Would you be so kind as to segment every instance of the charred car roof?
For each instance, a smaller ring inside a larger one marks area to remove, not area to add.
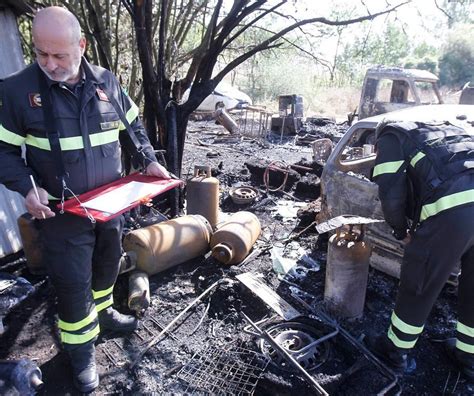
[[[368,69],[366,76],[371,78],[375,77],[380,78],[387,78],[394,79],[402,77],[408,78],[412,78],[418,80],[437,82],[439,80],[437,76],[429,71],[416,69],[406,69],[395,67],[376,66]]]

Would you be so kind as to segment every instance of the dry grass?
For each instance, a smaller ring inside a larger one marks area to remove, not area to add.
[[[303,96],[304,112],[304,117],[310,117],[314,116],[318,117],[322,116],[332,118],[339,122],[346,120],[349,113],[356,111],[360,98],[360,87],[318,87],[313,90],[308,92],[300,92],[299,94]],[[460,90],[454,90],[443,87],[441,93],[444,103],[455,104],[459,103],[459,99],[461,92]],[[278,99],[270,100],[258,104],[265,105],[266,109],[271,112],[278,113]]]
[[[347,114],[356,110],[360,97],[360,88],[350,87],[318,87],[311,92],[303,93],[305,92],[297,93],[303,96],[304,112],[304,117],[321,117],[321,116],[333,118],[339,121],[347,120]],[[278,99],[272,100],[268,99],[257,104],[265,106],[268,111],[278,113]]]
[[[317,89],[317,90],[313,96],[309,98],[305,98],[305,107],[306,115],[325,116],[331,117],[337,120],[346,120],[348,113],[356,111],[360,97],[360,88],[350,87],[342,87],[322,88],[323,87]]]

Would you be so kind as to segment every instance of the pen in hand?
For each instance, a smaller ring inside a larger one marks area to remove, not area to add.
[[[31,182],[35,193],[35,195],[39,202],[41,203],[39,195],[34,179],[32,175],[30,175]],[[42,218],[45,219],[46,219],[46,217],[43,211],[41,211]]]

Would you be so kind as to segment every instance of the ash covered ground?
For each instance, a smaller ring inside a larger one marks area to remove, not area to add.
[[[219,179],[221,192],[220,205],[222,211],[228,213],[245,210],[255,213],[261,222],[262,232],[249,259],[239,266],[224,267],[208,255],[194,259],[150,278],[151,305],[136,332],[126,337],[111,333],[101,336],[97,343],[97,359],[101,381],[95,394],[205,394],[239,394],[274,395],[317,394],[304,378],[278,357],[267,343],[260,341],[243,317],[243,312],[253,321],[276,337],[297,332],[300,339],[316,339],[334,332],[336,324],[330,322],[323,303],[327,237],[318,236],[313,227],[297,235],[313,222],[318,206],[320,166],[312,163],[312,152],[307,142],[316,137],[331,137],[334,141],[347,128],[330,123],[323,125],[306,125],[297,137],[272,137],[230,135],[212,121],[190,122],[183,167],[183,177],[191,177],[195,165],[211,165],[213,175]],[[343,330],[307,353],[302,363],[313,377],[329,394],[340,395],[376,394],[393,385],[387,394],[424,395],[445,394],[474,395],[474,389],[449,362],[439,341],[454,335],[456,302],[456,288],[447,284],[435,305],[424,331],[411,357],[410,371],[396,381],[364,356],[357,343],[386,331],[396,295],[398,280],[370,268],[364,316],[351,322],[330,315]],[[25,259],[19,254],[2,262],[1,271],[23,276],[36,286],[36,292],[8,314],[4,320],[7,330],[1,338],[0,359],[31,359],[41,368],[45,385],[40,395],[77,394],[72,385],[69,364],[60,349],[56,327],[54,291],[45,278],[31,276],[25,268]],[[235,276],[248,272],[260,274],[262,281],[304,315],[287,323],[237,280]],[[131,370],[130,365],[147,342],[155,337],[200,294],[219,280],[219,285],[214,288],[152,347]],[[274,269],[278,256],[270,253],[290,236],[298,236],[286,247],[285,255],[298,259],[299,270],[282,277]],[[243,185],[252,186],[260,193],[252,204],[237,205],[229,197],[230,188]],[[114,293],[116,308],[127,313],[127,273],[119,277]],[[270,172],[266,186],[263,177],[267,165],[274,161],[301,165],[290,170],[287,181],[280,172]],[[273,188],[284,184],[284,191],[268,192],[266,187]],[[2,388],[4,394],[16,394],[12,389]],[[313,169],[309,173],[300,166]]]

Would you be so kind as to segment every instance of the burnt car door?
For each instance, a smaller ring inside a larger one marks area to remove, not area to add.
[[[319,219],[323,221],[340,215],[351,214],[377,219],[384,219],[378,194],[378,186],[370,180],[375,162],[375,131],[376,123],[372,121],[359,121],[350,128],[341,139],[332,152],[325,165],[321,179],[322,192],[321,197],[321,214]],[[372,265],[393,276],[399,276],[400,265],[403,249],[399,241],[395,240],[391,234],[391,228],[384,222],[375,224],[370,226],[367,233],[373,249],[371,260]]]

